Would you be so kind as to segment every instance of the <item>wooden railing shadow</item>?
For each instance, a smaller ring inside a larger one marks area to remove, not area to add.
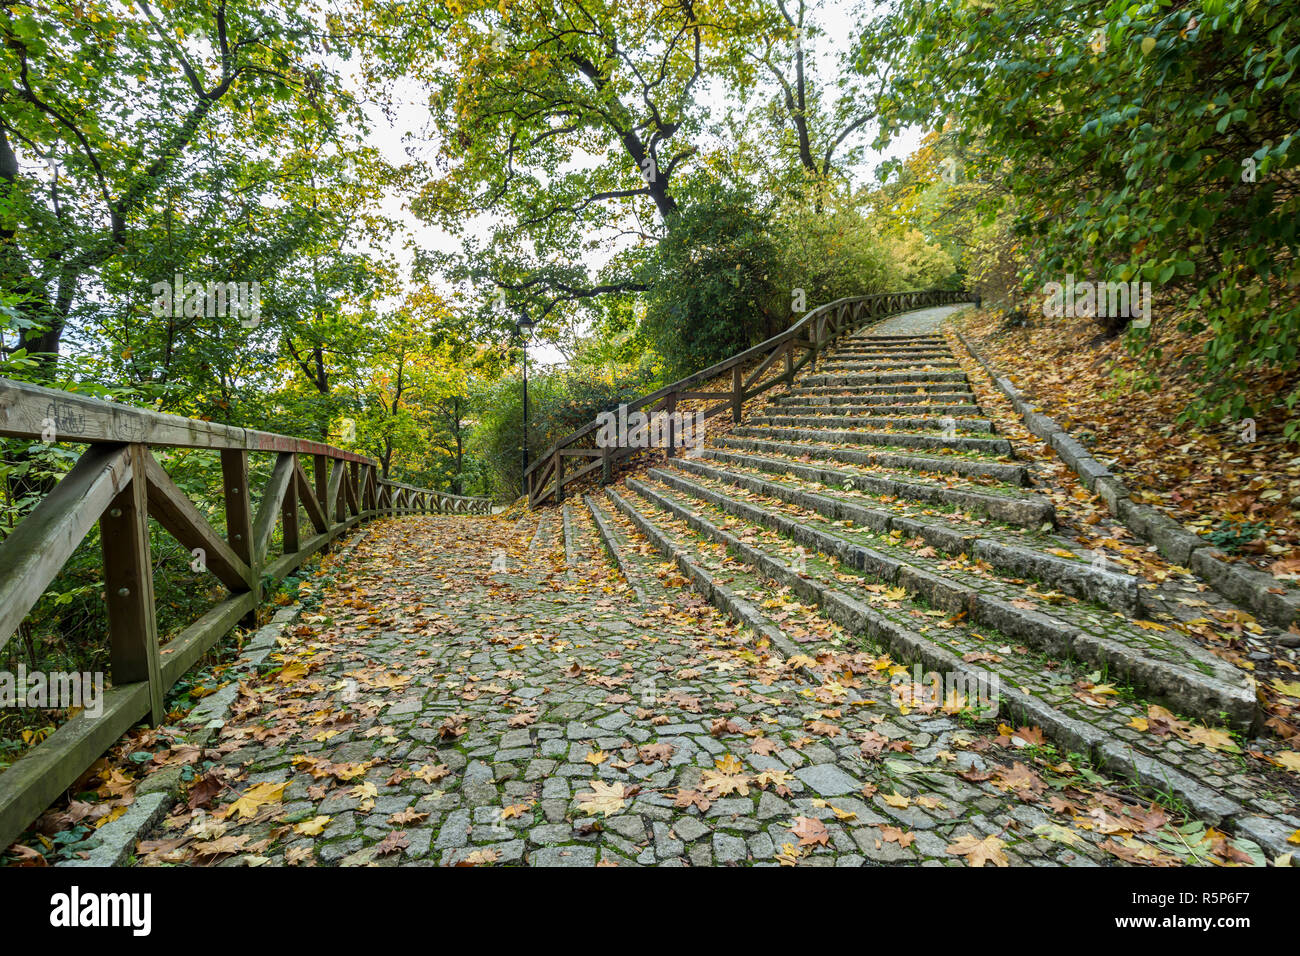
[[[740,422],[745,402],[780,384],[792,385],[796,375],[807,367],[812,372],[819,354],[843,336],[890,315],[922,308],[975,300],[965,291],[929,290],[891,293],[843,298],[813,309],[790,328],[715,365],[663,387],[626,406],[627,414],[642,413],[649,417],[666,415],[663,444],[654,446],[598,445],[596,438],[601,424],[598,419],[562,438],[541,454],[525,472],[525,485],[530,507],[563,500],[565,485],[585,479],[599,471],[602,485],[611,482],[617,462],[645,451],[664,449],[672,457],[680,443],[673,432],[678,403],[685,400],[717,401],[703,410],[704,420],[730,410],[733,422]],[[730,386],[724,391],[709,392],[698,390],[701,385],[730,372]],[[564,464],[570,458],[588,459],[574,469]],[[779,369],[764,381],[761,377],[779,363]],[[745,366],[757,360],[758,365],[745,375]]]
[[[491,500],[451,495],[383,479],[374,460],[318,442],[169,415],[0,378],[0,436],[89,446],[72,469],[0,543],[0,647],[4,646],[96,522],[100,528],[107,609],[111,687],[105,693],[100,715],[76,714],[0,775],[0,849],[4,848],[130,727],[143,718],[162,722],[164,693],[221,637],[242,621],[251,624],[266,580],[283,578],[348,530],[375,517],[426,513],[491,514]],[[204,564],[229,595],[167,642],[165,655],[160,652],[150,550],[149,517],[188,550],[202,554]],[[168,475],[153,454],[155,448],[208,450],[219,454],[226,520],[224,537]],[[275,454],[272,472],[255,508],[249,488],[249,455]],[[281,528],[280,555],[269,554],[277,525]],[[300,527],[300,511],[307,516],[307,528]]]

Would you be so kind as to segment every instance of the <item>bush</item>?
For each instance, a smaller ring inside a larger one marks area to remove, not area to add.
[[[529,376],[528,387],[529,415],[528,432],[530,465],[557,440],[589,423],[601,412],[616,409],[620,403],[630,403],[654,388],[647,369],[628,369],[621,374],[596,372],[590,369],[579,368],[569,372],[544,372]],[[496,382],[486,395],[483,413],[469,440],[469,455],[480,464],[488,493],[498,501],[511,501],[523,494],[522,465],[522,378],[514,376]]]
[[[820,188],[801,200],[784,202],[776,222],[781,248],[781,291],[789,304],[793,290],[802,289],[805,294],[805,309],[794,309],[797,318],[808,310],[839,298],[898,290],[903,285],[900,271],[874,227],[849,198]]]
[[[776,305],[786,290],[780,289],[781,255],[769,215],[747,190],[714,183],[706,187],[667,222],[667,233],[644,268],[651,287],[646,296],[642,330],[648,342],[664,360],[668,377],[675,379],[715,364],[781,330],[784,311]]]

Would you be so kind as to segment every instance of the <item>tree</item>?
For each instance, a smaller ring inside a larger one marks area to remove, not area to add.
[[[142,0],[125,5],[92,0],[73,6],[10,7],[0,13],[0,233],[0,284],[27,322],[6,352],[39,355],[50,376],[71,312],[103,270],[138,243],[137,225],[166,194],[167,184],[207,134],[239,112],[244,123],[260,128],[309,122],[331,127],[340,108],[336,78],[325,69],[324,58],[309,47],[329,40],[308,18],[241,2],[170,2],[157,9]]]
[[[1058,0],[1013,4],[904,0],[896,12],[879,19],[864,33],[859,65],[892,58],[900,68],[888,94],[887,132],[915,122],[935,129],[954,116],[958,147],[982,140],[982,178],[1005,182],[1015,232],[1031,267],[1026,284],[1075,276],[1102,282],[1150,282],[1162,307],[1176,310],[1181,331],[1206,336],[1200,360],[1206,384],[1191,412],[1209,420],[1255,412],[1248,395],[1262,370],[1293,371],[1300,356],[1300,300],[1293,291],[1300,278],[1300,180],[1294,143],[1300,108],[1300,87],[1293,81],[1300,49],[1300,15],[1287,0],[1194,0],[1188,3],[1112,4],[1087,10]],[[1111,334],[1127,329],[1135,347],[1149,340],[1146,333],[1129,325],[1130,315],[1101,316]],[[1300,405],[1299,385],[1284,398],[1289,409]]]

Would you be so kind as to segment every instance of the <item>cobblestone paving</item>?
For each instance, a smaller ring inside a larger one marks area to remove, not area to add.
[[[1259,849],[1133,795],[1059,753],[1033,732],[947,714],[930,704],[911,706],[890,687],[895,662],[851,650],[785,658],[703,602],[671,566],[632,546],[630,572],[645,600],[608,563],[587,510],[575,508],[570,531],[580,561],[566,574],[560,514],[556,509],[513,523],[505,518],[408,518],[374,524],[351,557],[326,574],[258,678],[241,685],[231,718],[202,753],[219,764],[201,798],[171,814],[139,848],[139,862],[232,865],[880,865],[1073,865],[1198,862],[1263,862]]]

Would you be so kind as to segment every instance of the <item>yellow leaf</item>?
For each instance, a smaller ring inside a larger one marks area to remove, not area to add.
[[[624,809],[626,792],[623,784],[592,780],[590,785],[595,793],[579,793],[577,799],[580,809],[589,815],[602,814],[607,817]]]
[[[744,770],[742,762],[733,755],[728,754],[723,757],[715,761],[715,765],[723,774],[739,774]]]
[[[281,783],[273,783],[268,781],[255,785],[247,790],[235,801],[229,807],[227,814],[235,814],[242,818],[252,818],[262,806],[280,802],[288,785],[288,781]]]
[[[1292,772],[1300,773],[1300,752],[1290,751],[1276,753],[1275,758],[1277,764]]]
[[[1281,694],[1290,697],[1300,699],[1300,681],[1285,682],[1280,679],[1275,677],[1272,682],[1272,687]]]
[[[983,867],[987,862],[1001,868],[1009,866],[1009,859],[1002,853],[1003,841],[992,835],[981,840],[968,834],[946,848],[946,852],[953,855],[966,857],[968,865],[972,867]]]
[[[1227,732],[1219,729],[1200,727],[1192,727],[1188,730],[1187,739],[1192,742],[1199,744],[1213,751],[1223,750],[1235,753],[1240,753],[1240,749]]]

